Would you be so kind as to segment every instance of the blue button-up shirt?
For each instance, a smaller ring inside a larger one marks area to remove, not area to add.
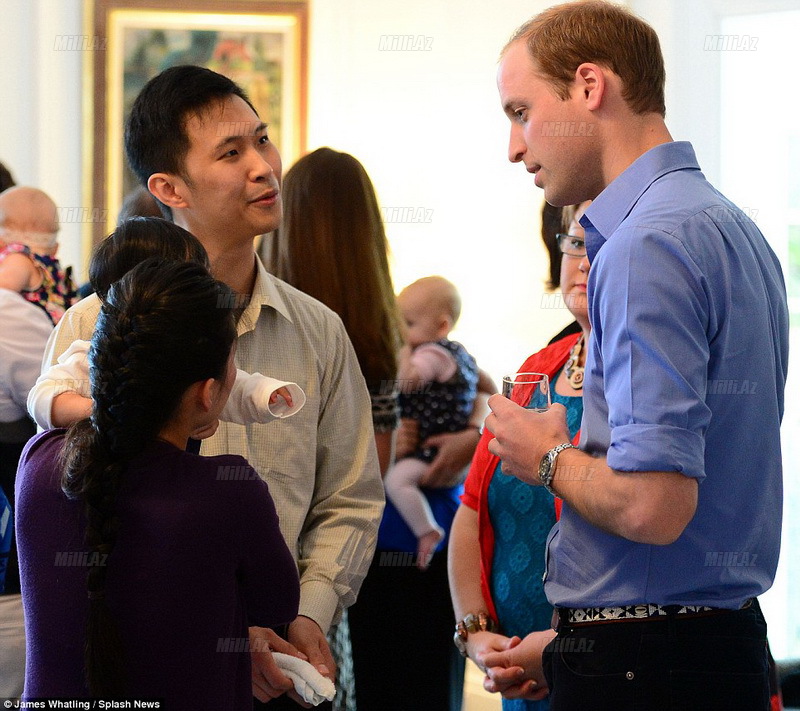
[[[699,498],[695,516],[675,543],[665,546],[640,544],[603,531],[584,520],[567,504],[549,539],[546,593],[553,604],[572,608],[642,603],[695,604],[734,608],[771,587],[780,548],[782,497],[780,431],[788,356],[788,312],[784,282],[778,260],[753,222],[705,180],[689,143],[666,143],[647,151],[603,191],[582,217],[591,267],[588,290],[592,334],[586,365],[581,449],[607,458],[608,466],[620,472],[658,471],[678,472],[698,480]]]

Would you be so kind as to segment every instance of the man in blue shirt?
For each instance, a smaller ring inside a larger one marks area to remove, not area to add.
[[[497,75],[501,100],[512,125],[508,158],[523,163],[552,205],[565,205],[595,199],[582,219],[591,265],[588,293],[593,330],[585,372],[581,449],[571,448],[562,407],[555,405],[546,414],[528,411],[501,397],[492,397],[486,425],[496,436],[489,449],[503,459],[503,470],[533,484],[544,484],[564,500],[562,517],[549,536],[545,592],[556,608],[555,631],[533,633],[514,648],[487,658],[488,686],[508,697],[541,698],[549,685],[552,709],[768,709],[766,626],[755,598],[772,585],[779,553],[782,498],[780,431],[788,356],[788,308],[779,262],[752,221],[704,179],[689,143],[674,143],[665,125],[663,57],[654,30],[624,8],[593,0],[552,7],[521,27],[505,48]]]

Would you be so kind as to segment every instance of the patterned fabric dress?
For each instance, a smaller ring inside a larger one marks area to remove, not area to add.
[[[48,315],[55,326],[65,312],[77,299],[77,291],[72,278],[72,270],[70,266],[65,270],[61,268],[60,262],[54,257],[34,253],[28,246],[17,243],[7,245],[0,253],[0,263],[7,255],[16,253],[23,254],[33,261],[42,276],[42,283],[37,289],[29,291],[23,291],[22,296],[30,302],[42,308]]]
[[[460,343],[443,339],[435,343],[450,352],[455,359],[457,366],[455,375],[446,382],[429,382],[417,392],[399,394],[401,417],[415,419],[419,424],[419,441],[423,442],[432,435],[443,433],[457,432],[465,429],[468,425],[477,391],[478,371],[475,360]],[[412,456],[430,463],[436,455],[435,448],[418,449]]]
[[[524,637],[532,631],[546,629],[550,626],[552,609],[545,596],[543,586],[546,538],[556,521],[553,496],[544,487],[529,485],[512,476],[504,476],[499,463],[488,489],[489,514],[495,534],[494,556],[491,577],[492,595],[502,632],[506,635]],[[572,438],[580,427],[583,405],[582,396],[562,396],[552,390],[552,400],[565,406],[567,410],[567,424]],[[544,711],[549,708],[548,699],[539,702],[503,699],[503,711]],[[537,389],[528,407],[540,407],[541,394]]]

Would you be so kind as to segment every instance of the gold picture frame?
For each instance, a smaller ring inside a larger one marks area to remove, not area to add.
[[[87,204],[94,213],[105,217],[90,224],[85,241],[90,248],[112,230],[124,196],[136,183],[126,164],[123,145],[124,122],[133,100],[145,82],[167,67],[182,64],[201,64],[230,77],[245,89],[262,119],[270,126],[270,137],[280,149],[284,164],[289,165],[301,155],[306,145],[308,8],[306,0],[275,1],[263,0],[187,0],[178,4],[168,0],[85,0],[85,34],[94,51],[84,53],[84,72],[90,92],[84,92],[84,175],[88,176],[84,189]]]

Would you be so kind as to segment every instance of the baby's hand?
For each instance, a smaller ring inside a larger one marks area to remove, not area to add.
[[[249,383],[245,392],[245,402],[252,412],[250,421],[265,423],[277,418],[285,418],[294,414],[305,404],[305,395],[300,387],[291,382],[279,381],[260,374],[254,374],[249,377]]]
[[[271,393],[269,400],[269,404],[272,405],[276,404],[279,396],[282,397],[288,407],[291,408],[293,405],[293,400],[290,391],[287,387],[280,387]]]

